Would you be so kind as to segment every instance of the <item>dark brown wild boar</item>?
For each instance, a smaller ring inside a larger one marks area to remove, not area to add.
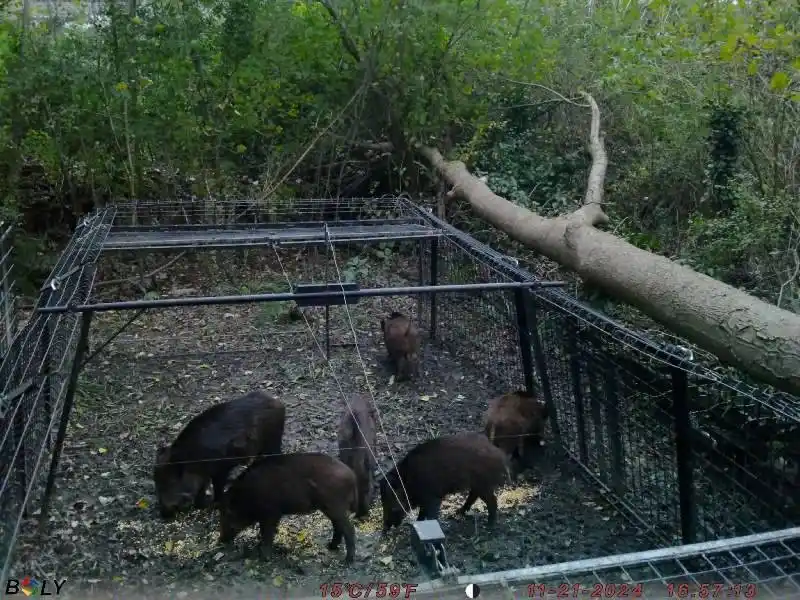
[[[381,320],[381,327],[389,359],[393,365],[398,380],[408,379],[412,373],[416,374],[418,367],[420,340],[419,332],[416,324],[404,315],[398,312],[392,312],[388,320]]]
[[[344,536],[346,548],[345,564],[352,564],[355,557],[355,529],[347,514],[356,509],[357,484],[355,475],[351,469],[335,458],[319,453],[294,453],[267,457],[256,461],[243,473],[232,482],[223,502],[220,523],[220,543],[229,544],[244,529],[255,523],[259,523],[262,547],[265,551],[270,552],[281,516],[292,514],[307,514],[319,510],[329,518],[333,526],[333,536],[327,547],[332,550],[338,548]]]
[[[519,473],[524,467],[529,466],[532,456],[541,443],[548,414],[547,404],[522,389],[492,399],[484,416],[485,432],[490,441],[505,452],[516,464],[515,474]]]
[[[205,506],[205,492],[210,479],[214,489],[214,501],[220,503],[231,470],[258,455],[280,453],[285,419],[285,407],[281,401],[263,392],[253,391],[239,398],[212,406],[195,417],[184,427],[171,446],[160,446],[157,452],[154,477],[157,498],[162,517],[169,518],[192,505],[199,509]]]
[[[376,443],[375,424],[369,400],[364,395],[358,395],[349,401],[349,409],[346,407],[338,428],[338,439],[339,459],[345,464],[352,469],[356,476],[358,484],[358,504],[356,512],[356,518],[362,519],[368,515],[373,496],[374,484],[374,478]]]
[[[387,532],[392,526],[400,526],[405,512],[420,506],[418,520],[437,519],[443,498],[452,493],[468,492],[468,497],[458,513],[464,515],[478,498],[482,499],[487,506],[489,526],[494,525],[497,517],[497,502],[494,491],[502,485],[508,473],[506,455],[489,441],[483,433],[462,433],[432,439],[419,444],[406,455],[396,468],[391,470],[380,482],[380,489],[383,512],[383,532]]]

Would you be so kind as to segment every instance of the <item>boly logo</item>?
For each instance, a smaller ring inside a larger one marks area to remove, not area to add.
[[[16,579],[8,579],[5,591],[7,595],[22,593],[26,596],[54,596],[59,594],[63,586],[66,582],[66,579],[46,579],[38,580],[33,577],[27,576],[20,580]]]

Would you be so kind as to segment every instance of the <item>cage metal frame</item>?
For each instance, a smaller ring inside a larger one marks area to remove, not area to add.
[[[253,202],[209,203],[201,199],[179,204],[171,216],[163,203],[130,203],[99,208],[82,222],[42,290],[33,320],[26,328],[25,344],[41,323],[71,319],[73,335],[70,340],[72,362],[66,383],[56,397],[48,434],[58,420],[57,436],[52,445],[51,465],[43,495],[41,523],[45,522],[59,457],[80,369],[85,366],[87,341],[93,312],[116,310],[144,310],[167,307],[300,300],[326,306],[365,296],[418,294],[429,305],[426,314],[431,338],[437,338],[437,301],[449,292],[512,290],[526,389],[541,394],[550,407],[552,430],[569,454],[624,512],[637,517],[637,508],[622,496],[621,468],[625,460],[624,448],[614,439],[622,424],[614,383],[619,365],[588,368],[592,352],[602,357],[608,338],[624,351],[647,357],[667,373],[669,398],[664,402],[665,419],[673,435],[680,515],[676,533],[686,545],[702,537],[696,490],[698,447],[709,453],[717,440],[708,443],[699,432],[689,401],[691,380],[710,382],[800,424],[797,401],[785,394],[771,394],[718,375],[693,362],[679,347],[658,342],[618,324],[559,289],[563,283],[539,281],[514,260],[495,251],[405,198],[300,200],[281,208],[267,205],[268,219]],[[396,239],[418,242],[431,257],[425,277],[429,285],[392,288],[348,289],[333,283],[325,290],[302,294],[292,293],[89,303],[96,261],[102,252],[203,250],[242,247],[276,247],[386,241]],[[438,269],[437,250],[442,241],[455,244],[467,258],[490,266],[497,280],[475,284],[443,284]],[[604,399],[589,401],[590,410],[605,403],[594,422],[595,433],[604,427],[611,447],[605,470],[591,467],[586,438],[591,434],[584,404],[585,390]],[[550,310],[570,319],[563,344],[548,354],[542,336]],[[572,382],[567,405],[552,382],[556,355],[569,366]],[[37,380],[22,380],[24,391],[4,389],[4,404],[21,397],[41,380],[41,368]],[[353,207],[360,200],[391,214],[361,216]],[[592,370],[611,373],[604,382],[582,381]],[[66,282],[82,289],[82,293],[56,297]],[[565,425],[571,427],[575,420],[575,444],[561,433]],[[85,247],[83,260],[74,259],[77,247]],[[650,526],[653,533],[667,540],[671,536]],[[161,223],[177,217],[184,217],[184,223]],[[323,214],[333,206],[333,215]],[[140,224],[149,215],[150,224]]]

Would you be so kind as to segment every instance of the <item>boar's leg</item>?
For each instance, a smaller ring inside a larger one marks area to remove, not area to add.
[[[269,554],[274,550],[273,542],[276,534],[278,525],[280,520],[280,516],[276,517],[270,517],[259,520],[261,548],[263,552]]]
[[[208,498],[206,493],[207,487],[207,482],[203,485],[201,485],[193,501],[194,507],[201,510],[207,508],[209,505]]]
[[[498,505],[494,490],[489,490],[485,491],[478,492],[478,497],[486,504],[488,516],[488,522],[489,526],[493,526],[497,520]]]
[[[369,505],[370,481],[367,473],[362,473],[362,475],[358,481],[358,489],[357,510],[355,516],[358,519],[362,519],[368,516],[369,512]]]
[[[408,362],[405,356],[403,355],[397,357],[396,362],[396,371],[398,380],[403,380],[407,379]]]
[[[471,489],[464,503],[460,509],[458,509],[457,514],[464,516],[466,513],[478,499],[479,495]]]
[[[438,520],[441,504],[441,499],[431,499],[422,502],[418,517],[418,521],[427,520]]]
[[[333,533],[332,538],[328,546],[328,550],[334,550],[338,548],[344,536],[346,549],[345,564],[349,565],[354,562],[355,554],[355,529],[345,513],[331,513],[326,515],[331,521],[333,528]]]
[[[214,503],[221,505],[223,498],[226,484],[227,484],[230,469],[226,469],[226,470],[215,473],[211,479],[213,490]]]

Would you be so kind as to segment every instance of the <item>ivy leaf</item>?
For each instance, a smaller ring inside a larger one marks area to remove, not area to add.
[[[774,91],[783,91],[788,87],[789,83],[789,78],[787,74],[781,71],[777,71],[772,77],[770,81],[770,88]]]

